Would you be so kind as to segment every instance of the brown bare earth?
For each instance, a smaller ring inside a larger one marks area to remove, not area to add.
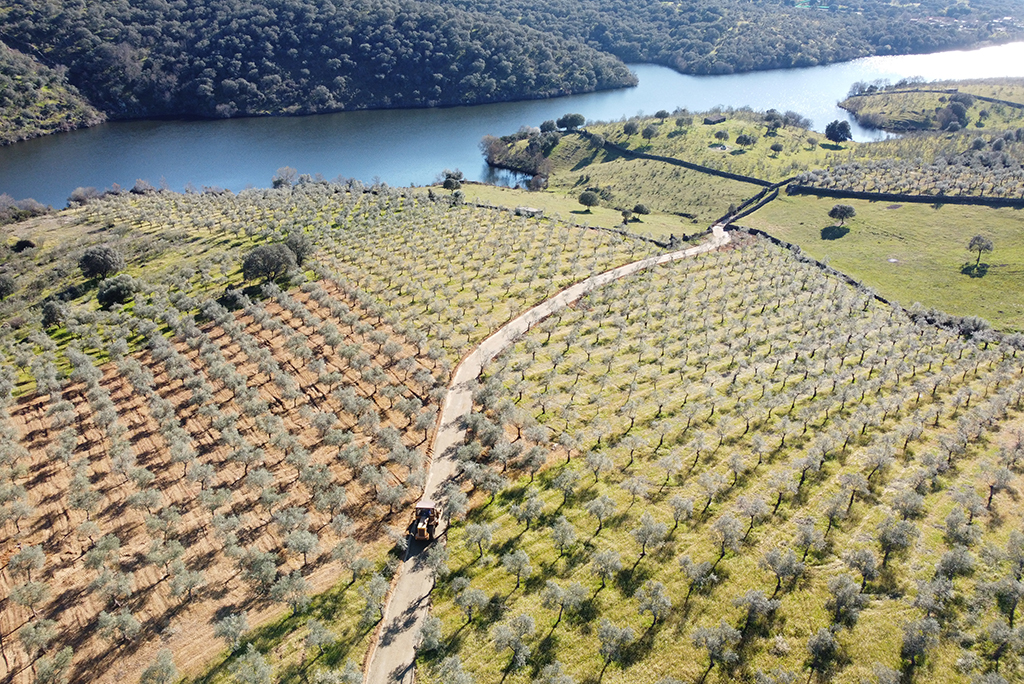
[[[56,397],[34,395],[22,398],[11,410],[12,422],[30,456],[22,484],[35,511],[26,518],[4,527],[1,566],[19,549],[41,544],[47,558],[45,574],[31,579],[48,583],[51,597],[36,608],[36,616],[57,621],[60,643],[71,645],[75,653],[71,682],[135,681],[161,648],[170,647],[179,670],[194,677],[227,647],[213,635],[213,620],[229,612],[246,611],[252,627],[290,612],[289,607],[253,592],[210,523],[213,515],[198,502],[201,485],[185,477],[185,464],[171,462],[170,449],[152,412],[152,401],[123,375],[115,362],[103,365],[100,386],[108,392],[139,465],[154,474],[151,488],[160,493],[159,502],[151,511],[128,504],[138,486],[113,470],[106,430],[98,425],[82,382],[69,384],[62,397],[74,403],[78,441],[68,464],[49,455],[59,432],[46,414]],[[279,576],[298,569],[316,593],[335,585],[349,571],[331,560],[329,551],[341,537],[330,528],[331,513],[313,508],[310,489],[298,481],[298,471],[271,435],[244,411],[229,390],[208,373],[198,348],[175,336],[172,345],[213,388],[213,410],[202,411],[192,404],[185,378],[169,378],[166,364],[144,351],[135,356],[152,375],[156,394],[169,402],[198,455],[197,463],[212,464],[216,474],[207,489],[226,486],[233,496],[217,513],[239,516],[238,546],[277,553]],[[339,372],[345,378],[332,388],[285,347],[285,336],[239,313],[235,317],[298,385],[298,398],[282,400],[280,389],[223,329],[209,322],[200,328],[206,340],[242,374],[289,433],[309,452],[311,464],[325,466],[336,484],[344,486],[348,502],[339,510],[352,519],[351,537],[366,545],[362,555],[378,562],[388,546],[387,526],[401,526],[405,508],[396,504],[394,514],[376,501],[373,490],[359,481],[359,473],[338,458],[338,447],[323,444],[311,421],[312,411],[327,411],[339,416],[334,428],[351,431],[355,444],[369,447],[368,465],[382,466],[389,453],[371,439],[331,392],[346,385],[377,404],[382,426],[400,430],[405,447],[416,448],[430,436],[412,428],[410,420],[381,395],[351,365],[300,319],[269,300],[263,305],[272,318],[306,337],[306,344],[325,360],[324,373]],[[259,505],[260,491],[244,487],[246,466],[228,459],[232,448],[219,439],[215,419],[233,413],[242,417],[230,422],[250,445],[265,450],[265,465],[283,498],[273,511],[297,505],[309,509],[309,529],[319,536],[319,551],[307,559],[286,549],[269,512]],[[403,345],[398,357],[385,357],[375,343],[340,321],[301,291],[291,295],[323,320],[333,322],[351,344],[357,344],[392,381],[406,386],[405,397],[415,393],[428,408],[436,404],[414,377],[421,368],[438,375],[436,363],[419,357],[399,368],[394,359],[416,356],[417,350],[384,325],[373,325]],[[9,599],[11,588],[21,580],[4,571],[0,577],[0,682],[21,684],[33,681],[35,664],[18,643],[17,634],[33,614]],[[114,534],[121,540],[120,549],[107,567],[132,574],[133,589],[127,597],[109,600],[90,587],[100,570],[86,568],[86,553],[100,536]],[[153,539],[178,540],[185,549],[181,558],[189,570],[203,572],[204,585],[192,598],[172,596],[166,569],[145,559]],[[112,614],[126,608],[143,624],[136,638],[108,640],[98,635],[97,620],[102,610]],[[69,509],[67,498],[74,470],[71,464],[81,459],[99,499],[93,511]],[[350,627],[339,633],[338,658],[361,661],[369,629]],[[173,508],[181,515],[171,531],[147,530],[147,519]],[[391,483],[404,483],[412,472],[391,462],[386,465]],[[345,297],[334,284],[321,285],[340,300]],[[408,487],[402,500],[415,499],[420,488]],[[87,520],[97,525],[99,532],[80,529]],[[358,315],[355,302],[345,302]]]

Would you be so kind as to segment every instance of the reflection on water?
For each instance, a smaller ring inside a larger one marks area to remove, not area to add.
[[[277,168],[290,165],[302,173],[358,178],[368,182],[378,178],[393,186],[431,183],[444,168],[460,168],[468,179],[513,184],[523,180],[505,172],[493,172],[484,165],[477,143],[486,134],[502,135],[558,117],[567,112],[579,112],[590,120],[616,120],[639,113],[683,107],[699,112],[719,105],[795,111],[810,119],[819,132],[830,120],[850,118],[835,106],[854,82],[922,76],[927,79],[1008,76],[1024,76],[1024,42],[976,50],[900,57],[874,57],[826,66],[719,76],[686,76],[660,66],[635,65],[640,84],[634,88],[545,100],[438,109],[349,112],[315,116],[199,121],[150,121],[113,123],[0,148],[0,192],[62,206],[73,189],[80,186],[106,188],[116,183],[129,187],[139,178],[180,191],[188,184],[241,190],[249,186],[268,186]],[[868,140],[879,135],[853,124],[855,140]]]

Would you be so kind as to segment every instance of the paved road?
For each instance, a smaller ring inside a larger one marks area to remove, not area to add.
[[[578,300],[585,294],[608,283],[651,267],[690,257],[716,249],[731,241],[724,229],[726,222],[712,226],[712,239],[703,245],[637,261],[588,278],[564,290],[512,320],[485,340],[461,362],[455,371],[441,411],[440,424],[430,452],[432,456],[423,497],[439,502],[442,485],[455,476],[456,468],[455,449],[465,441],[462,420],[472,410],[472,390],[483,366],[544,318]],[[424,543],[414,542],[410,547],[386,606],[377,644],[372,646],[365,680],[366,684],[411,684],[414,680],[415,649],[419,628],[429,611],[429,594],[432,587],[431,576],[425,564]],[[437,532],[439,537],[443,531],[443,521]]]

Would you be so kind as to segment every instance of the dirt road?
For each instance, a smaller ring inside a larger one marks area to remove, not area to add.
[[[598,274],[569,287],[514,319],[487,338],[461,362],[456,369],[441,411],[440,426],[434,440],[424,496],[438,502],[443,484],[454,477],[456,469],[455,449],[464,442],[463,418],[471,412],[473,387],[484,366],[544,318],[578,300],[585,294],[606,284],[642,270],[714,250],[730,242],[724,222],[712,226],[712,239],[703,245],[641,260]],[[415,649],[419,628],[429,611],[429,594],[432,587],[431,576],[424,562],[423,543],[413,543],[410,547],[386,606],[377,644],[372,645],[365,680],[366,684],[408,684],[414,681]],[[443,531],[443,524],[436,530],[439,537]]]

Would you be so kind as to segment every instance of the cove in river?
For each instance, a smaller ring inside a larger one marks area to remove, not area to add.
[[[180,191],[188,184],[240,190],[248,186],[268,186],[276,169],[288,165],[304,173],[357,178],[367,182],[379,179],[393,186],[430,183],[443,168],[460,168],[470,180],[502,180],[485,166],[477,145],[484,134],[501,135],[575,111],[592,120],[615,120],[638,113],[683,107],[699,112],[718,105],[795,111],[810,119],[819,132],[830,120],[850,118],[836,106],[854,82],[920,76],[930,80],[1024,75],[1024,41],[969,51],[954,51],[922,55],[866,58],[832,65],[719,76],[688,76],[656,65],[633,65],[640,84],[632,88],[551,99],[454,108],[363,111],[300,117],[276,117],[205,121],[139,121],[110,123],[87,129],[0,147],[0,192],[19,198],[32,197],[44,203],[62,207],[73,188],[93,186],[102,189],[117,183],[129,188],[139,178]],[[869,140],[879,135],[853,124],[855,140]]]

